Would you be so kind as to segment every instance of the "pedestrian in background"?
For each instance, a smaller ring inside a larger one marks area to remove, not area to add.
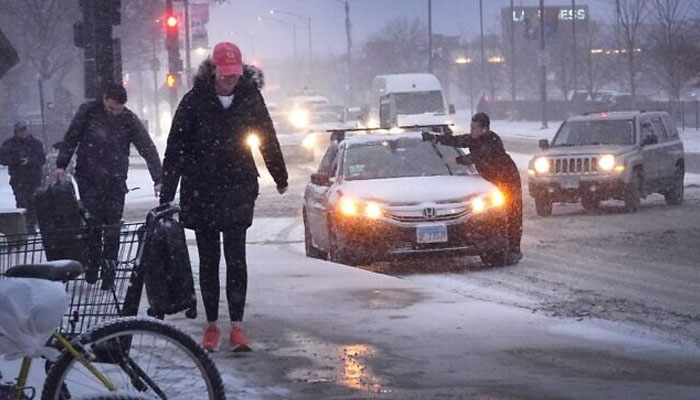
[[[75,172],[81,203],[96,223],[104,227],[103,249],[105,259],[116,262],[119,249],[119,232],[127,189],[126,181],[128,172],[130,147],[133,144],[138,152],[146,161],[154,186],[156,198],[160,193],[161,163],[157,150],[150,136],[136,115],[126,107],[127,93],[123,86],[116,84],[110,84],[101,99],[82,104],[71,123],[59,150],[56,165],[55,175],[58,180],[62,179],[74,153],[77,153]]]
[[[506,197],[507,203],[507,232],[509,244],[509,252],[506,262],[509,265],[517,264],[522,257],[520,245],[522,234],[522,193],[520,176],[516,165],[510,156],[506,153],[500,137],[490,129],[490,119],[486,113],[477,113],[472,117],[470,125],[470,133],[463,135],[439,135],[423,132],[423,139],[449,146],[469,149],[469,154],[458,157],[457,162],[461,164],[473,164],[481,176],[498,187]]]
[[[14,124],[14,136],[4,142],[0,148],[0,164],[7,166],[10,178],[10,182],[16,201],[16,207],[26,209],[26,217],[27,231],[32,234],[36,232],[36,211],[34,205],[34,193],[41,183],[43,166],[46,160],[43,143],[31,135],[25,122],[21,121]]]
[[[241,323],[243,317],[247,289],[246,232],[252,223],[254,204],[259,192],[258,173],[251,149],[247,142],[249,135],[258,135],[259,149],[281,195],[287,190],[287,171],[273,125],[260,91],[264,83],[262,72],[255,67],[243,64],[240,50],[234,43],[222,42],[215,46],[212,57],[202,63],[195,79],[194,87],[184,96],[177,109],[169,135],[164,161],[162,203],[173,202],[179,182],[181,211],[180,218],[186,228],[194,230],[199,253],[199,281],[208,324],[204,332],[202,344],[209,351],[218,351],[220,340],[218,317],[220,290],[219,273],[221,237],[223,232],[223,245],[226,264],[226,294],[232,327],[229,338],[231,349],[235,351],[248,349],[248,340]]]

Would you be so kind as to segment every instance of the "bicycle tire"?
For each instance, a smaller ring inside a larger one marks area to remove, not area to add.
[[[149,398],[144,396],[118,393],[112,395],[108,394],[95,396],[81,397],[75,400],[149,400]]]
[[[139,317],[124,317],[107,322],[78,337],[73,343],[86,355],[93,365],[113,382],[120,393],[142,395],[148,398],[160,398],[157,394],[159,389],[167,399],[203,399],[216,400],[225,399],[223,381],[216,366],[206,351],[188,335],[173,326],[154,319]],[[89,372],[71,354],[64,350],[48,372],[42,394],[42,400],[66,400],[76,396],[109,394],[108,389]],[[134,373],[140,368],[146,375],[146,379],[133,379]],[[133,372],[128,376],[125,367],[116,365],[120,362]],[[134,387],[140,383],[140,388]]]

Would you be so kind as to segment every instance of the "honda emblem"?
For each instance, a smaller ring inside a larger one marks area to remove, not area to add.
[[[426,207],[428,208],[424,208],[423,213],[424,217],[429,218],[434,218],[436,215],[436,209],[433,207]]]

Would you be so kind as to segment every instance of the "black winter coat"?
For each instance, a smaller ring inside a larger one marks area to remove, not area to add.
[[[161,177],[161,163],[156,147],[143,125],[135,114],[126,108],[117,117],[112,117],[107,114],[102,100],[88,102],[82,105],[74,117],[66,134],[56,162],[57,167],[64,169],[68,166],[77,146],[77,158],[75,172],[76,177],[96,181],[104,179],[111,179],[126,180],[129,164],[130,145],[134,144],[138,152],[146,161],[152,180],[158,184]]]
[[[23,139],[14,136],[4,142],[0,148],[0,164],[7,166],[10,177],[10,185],[14,187],[18,186],[37,187],[41,184],[43,166],[46,160],[43,144],[31,135]],[[26,157],[26,163],[23,162]]]
[[[286,186],[288,177],[285,164],[272,122],[260,91],[263,84],[262,72],[253,66],[245,66],[244,73],[233,92],[234,98],[229,108],[224,109],[214,89],[214,67],[210,60],[205,60],[200,67],[193,89],[186,94],[178,106],[169,135],[164,161],[163,180],[161,203],[173,201],[179,181],[180,189],[181,220],[187,228],[223,230],[234,225],[250,226],[252,222],[254,203],[258,195],[258,173],[251,150],[246,142],[248,135],[255,133],[260,141],[260,149],[266,165],[278,187]]]
[[[447,135],[437,135],[437,142],[451,147],[468,148],[470,157],[479,174],[485,179],[496,184],[516,184],[520,188],[520,176],[516,165],[510,156],[506,153],[500,137],[494,131],[490,131],[476,139],[469,135],[459,135],[455,136]]]

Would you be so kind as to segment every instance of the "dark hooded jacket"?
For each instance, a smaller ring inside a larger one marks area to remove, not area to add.
[[[77,160],[75,172],[76,177],[88,179],[95,182],[106,179],[116,179],[126,181],[129,163],[130,144],[133,144],[139,153],[146,161],[153,182],[159,182],[161,173],[161,163],[156,147],[142,124],[134,113],[126,107],[117,117],[109,117],[101,100],[83,103],[75,115],[67,132],[58,156],[55,162],[58,168],[66,169],[77,147]]]
[[[10,178],[10,185],[14,187],[20,186],[35,187],[41,183],[43,165],[46,159],[43,144],[31,135],[23,139],[15,136],[5,141],[0,148],[0,164],[8,166]],[[23,163],[24,159],[26,159],[26,163]]]
[[[480,175],[485,179],[493,183],[500,183],[517,185],[520,188],[520,176],[516,165],[512,159],[506,152],[499,136],[494,132],[489,130],[489,132],[476,139],[467,134],[454,136],[448,135],[441,135],[437,136],[438,143],[450,146],[470,149],[469,156]]]
[[[225,109],[216,94],[214,84],[214,63],[206,59],[199,68],[193,88],[184,97],[178,106],[170,131],[164,161],[161,203],[172,201],[180,182],[181,220],[188,229],[213,229],[222,230],[235,225],[251,226],[254,204],[258,194],[258,172],[247,139],[250,134],[256,134],[260,142],[260,150],[266,165],[278,187],[286,186],[288,177],[285,164],[272,122],[260,91],[264,83],[262,72],[253,66],[245,66],[243,75],[234,89],[232,105]]]

